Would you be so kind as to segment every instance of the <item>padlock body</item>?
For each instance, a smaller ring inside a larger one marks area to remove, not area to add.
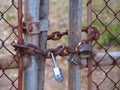
[[[53,69],[54,71],[55,78],[57,82],[63,82],[64,80],[64,79],[61,69],[58,67],[56,67]]]
[[[92,46],[88,44],[82,44],[80,50],[80,54],[82,58],[89,57],[92,55],[93,51]]]
[[[70,54],[69,58],[68,56],[68,61],[75,64],[75,65],[79,65],[78,64],[75,58],[76,58],[76,55],[74,54]]]

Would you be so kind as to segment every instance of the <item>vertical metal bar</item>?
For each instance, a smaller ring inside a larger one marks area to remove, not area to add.
[[[24,42],[22,41],[23,39],[22,33],[23,35],[22,27],[22,0],[18,0],[18,43],[21,44]],[[19,73],[18,78],[18,89],[21,90],[22,90],[23,82],[23,58],[21,54],[20,55],[20,50],[18,50],[17,52],[18,62],[18,67],[19,71],[18,75]]]
[[[82,18],[82,0],[69,0],[69,29],[68,34],[69,40],[69,44],[71,48],[75,48],[80,41],[81,40],[81,36],[82,28],[81,30]],[[74,65],[75,64],[69,63],[69,67],[68,78],[68,90],[80,90],[81,85],[80,84],[81,77],[79,76],[81,76],[81,72],[79,67]],[[77,59],[78,59],[78,57],[74,58]]]
[[[91,29],[92,23],[91,25],[92,19],[92,0],[88,0],[87,5],[87,24],[89,27],[89,29]],[[91,74],[92,70],[92,58],[88,58],[88,90],[92,90],[92,72]],[[88,36],[91,31],[89,30],[88,30],[89,31],[88,34]],[[92,42],[88,43],[91,44],[91,43]]]
[[[45,68],[45,58],[41,55],[39,56],[38,65],[38,90],[44,90],[44,82]],[[49,0],[41,0],[40,3],[40,17],[39,15],[40,20],[44,20],[42,19],[47,20],[48,20],[49,16]],[[47,31],[42,32],[40,34],[39,41],[39,45],[40,49],[45,50],[46,49],[47,35]]]
[[[21,45],[22,44],[22,40],[23,38],[22,33],[23,35],[22,24],[22,0],[18,0],[18,25],[19,23],[18,28],[18,41]]]
[[[24,61],[26,61],[30,62],[31,65],[27,67],[26,67],[25,71],[24,82],[24,90],[37,90],[37,87],[38,83],[37,85],[38,77],[38,63],[37,65],[38,56],[36,55],[32,55],[28,56],[24,56]],[[39,15],[40,3],[39,5],[40,1],[41,0],[25,0],[25,6],[24,4],[25,8],[24,6],[25,11],[24,9],[25,13],[24,11],[25,19],[25,23],[36,22],[39,20]],[[39,42],[39,34],[31,35],[30,36],[26,30],[25,35],[25,41],[26,45],[28,43],[30,43],[34,45],[38,46]],[[34,25],[32,29],[33,30],[38,30],[39,28],[38,29],[37,25]]]
[[[92,59],[90,58],[88,58],[88,90],[92,90]]]

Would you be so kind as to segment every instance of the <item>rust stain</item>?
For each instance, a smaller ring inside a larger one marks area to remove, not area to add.
[[[74,3],[77,7],[78,3],[78,0],[74,0]]]
[[[32,22],[33,18],[29,13],[25,13],[25,22]]]
[[[70,35],[74,38],[77,38],[77,33],[74,29],[74,31],[72,31],[72,35]]]
[[[75,32],[73,30],[72,32],[72,36],[75,36]]]
[[[25,8],[24,16],[25,22],[32,22],[33,17],[30,15],[29,10],[29,4],[28,6],[29,1],[27,0],[25,0],[25,6],[24,10]]]
[[[3,67],[1,63],[0,65],[0,69],[3,69]]]
[[[25,64],[24,63],[24,68],[27,69],[27,68],[32,66],[31,56],[29,54],[27,57],[27,60]]]
[[[36,22],[36,26],[39,30],[40,26],[40,22]]]

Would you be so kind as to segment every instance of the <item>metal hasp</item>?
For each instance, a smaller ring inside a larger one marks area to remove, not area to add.
[[[27,23],[26,28],[26,29],[30,35],[39,34],[44,31],[48,31],[49,25],[49,20],[45,19],[47,20],[40,20],[35,22],[31,22]],[[33,25],[35,25],[38,29],[37,30],[33,30]]]
[[[81,40],[81,34],[82,30],[81,26],[82,22],[82,0],[69,0],[69,27],[68,32],[69,46],[74,49],[75,49],[78,44]],[[80,90],[81,84],[80,86],[81,77],[80,79],[81,73],[79,66],[74,65],[76,64],[70,63],[69,62],[68,68],[69,66],[68,77],[68,90]],[[78,59],[77,55],[75,58],[76,59]]]

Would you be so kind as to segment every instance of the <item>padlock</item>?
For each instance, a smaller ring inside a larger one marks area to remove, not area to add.
[[[77,61],[75,59],[76,55],[74,54],[70,54],[69,58],[68,56],[68,61],[76,65],[78,65]]]
[[[55,57],[53,53],[51,53],[51,56],[53,61],[54,67],[53,71],[54,71],[55,80],[58,82],[63,82],[64,81],[64,77],[60,68]]]
[[[93,54],[93,50],[91,45],[89,44],[81,44],[80,50],[80,54],[81,58],[87,58],[92,56]]]

